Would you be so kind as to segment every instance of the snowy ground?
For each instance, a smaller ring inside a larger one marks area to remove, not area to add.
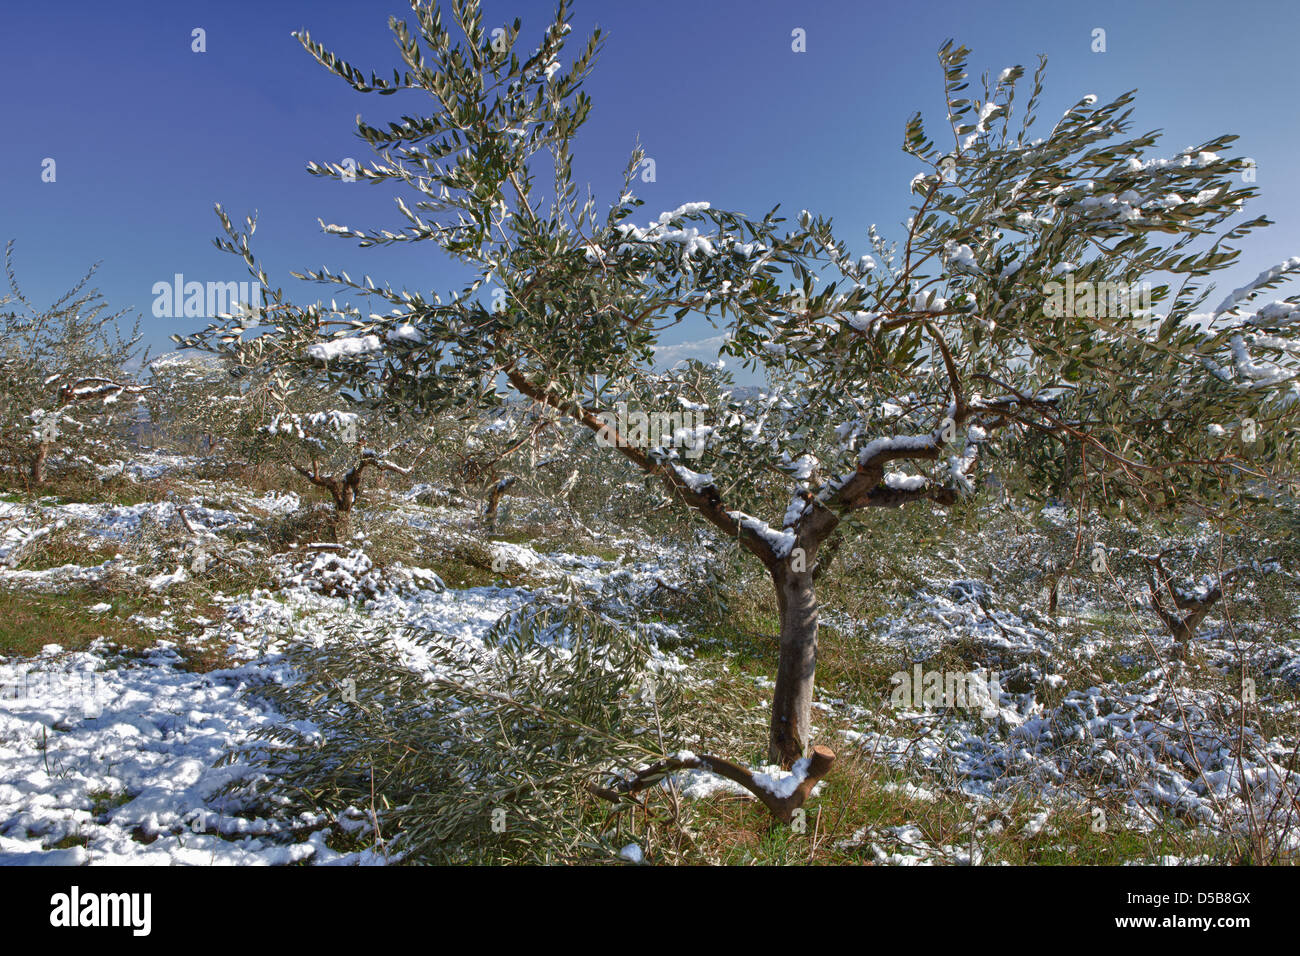
[[[263,819],[227,802],[220,791],[244,769],[218,759],[279,718],[249,687],[288,676],[278,653],[285,638],[327,641],[326,624],[380,620],[432,630],[474,645],[495,622],[549,590],[573,588],[614,615],[633,619],[658,589],[681,584],[686,564],[646,541],[614,560],[499,542],[490,546],[497,565],[527,576],[529,587],[447,588],[431,571],[394,565],[379,570],[362,551],[283,555],[272,560],[275,586],[217,600],[219,617],[192,619],[181,603],[139,620],[159,633],[156,646],[127,655],[101,642],[79,652],[64,652],[55,633],[37,658],[0,660],[0,864],[383,864],[370,850],[344,853],[329,848],[331,834],[364,828],[361,812],[341,818]],[[1013,796],[1050,806],[1120,793],[1132,827],[1150,827],[1153,815],[1170,813],[1194,823],[1229,825],[1248,811],[1295,792],[1292,749],[1245,730],[1247,747],[1220,718],[1221,697],[1177,685],[1165,668],[1085,686],[1071,686],[1070,674],[1101,650],[1086,640],[1063,644],[1052,623],[1028,609],[989,611],[979,582],[958,582],[901,599],[891,615],[863,630],[863,647],[893,659],[921,660],[960,640],[998,664],[999,681],[991,703],[962,713],[919,706],[889,709],[840,700],[824,690],[815,710],[820,732],[909,774],[909,782],[889,785],[912,801],[930,801],[946,789],[977,805]],[[38,593],[78,588],[111,573],[139,574],[140,587],[162,597],[193,573],[197,544],[170,569],[142,569],[127,556],[36,571],[12,569],[6,560],[52,529],[67,529],[123,546],[144,527],[183,524],[196,541],[217,544],[300,506],[297,497],[228,493],[223,507],[212,506],[203,496],[126,507],[50,502],[37,506],[0,502],[0,587]],[[979,848],[931,845],[914,826],[861,830],[841,844],[886,863],[982,862]],[[1254,673],[1274,681],[1300,683],[1300,652],[1293,634],[1252,644]],[[417,505],[415,493],[392,513],[412,528],[452,534],[466,516],[451,505]],[[741,790],[711,775],[692,771],[675,781],[687,799]],[[222,648],[227,666],[201,674],[185,665],[184,643]],[[1207,666],[1228,673],[1239,652],[1213,634],[1204,644]],[[416,645],[390,639],[407,664],[417,670],[432,666]],[[682,645],[685,636],[667,624],[656,624],[664,649]],[[1150,635],[1133,634],[1135,659],[1152,649]],[[850,631],[859,624],[827,611],[828,624]],[[696,666],[666,649],[660,655],[682,669]],[[1045,808],[1037,828],[1052,826]],[[622,857],[641,859],[634,845]]]
[[[531,592],[504,586],[448,590],[431,571],[396,567],[378,573],[363,552],[278,560],[278,587],[227,601],[224,621],[190,640],[200,643],[218,642],[239,666],[198,674],[182,668],[173,641],[161,636],[156,647],[139,657],[124,657],[105,645],[69,654],[52,642],[38,658],[0,663],[0,865],[97,863],[200,864],[371,863],[370,853],[338,854],[325,845],[331,826],[322,819],[276,821],[251,818],[222,803],[218,793],[241,768],[215,766],[221,755],[279,717],[246,690],[260,683],[285,677],[276,653],[285,635],[326,641],[325,623],[382,619],[477,643],[494,623],[533,599]],[[125,507],[60,504],[34,508],[0,503],[0,518],[10,524],[1,558],[40,529],[70,524],[111,540],[125,540],[138,531],[143,520],[167,521],[181,506],[194,529],[217,534],[248,526],[251,509],[263,513],[291,510],[299,504],[294,498],[250,498],[243,512],[208,508],[196,502],[154,503]],[[653,563],[625,566],[584,555],[544,554],[502,541],[493,547],[502,565],[618,603],[624,595],[652,589],[666,570]],[[96,566],[69,565],[38,572],[0,568],[0,586],[50,592],[96,580],[118,561]],[[172,574],[143,579],[157,591],[185,580],[184,566]],[[394,639],[410,667],[428,668],[412,647]],[[428,524],[429,509],[411,509],[413,524]],[[160,628],[165,631],[172,615],[163,612]]]

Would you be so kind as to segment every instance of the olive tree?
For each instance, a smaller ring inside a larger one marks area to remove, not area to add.
[[[261,334],[219,322],[185,344],[245,351],[274,366],[308,369],[323,337],[339,355],[330,374],[349,387],[411,409],[487,404],[519,395],[571,419],[656,481],[683,514],[700,518],[762,562],[772,581],[781,628],[769,742],[770,758],[789,766],[809,754],[817,645],[819,559],[830,541],[871,541],[873,510],[913,505],[943,522],[994,466],[1009,491],[1035,488],[1070,455],[1070,489],[1089,488],[1092,501],[1136,511],[1219,497],[1235,499],[1293,475],[1297,405],[1295,299],[1244,312],[1244,305],[1300,271],[1300,259],[1284,263],[1207,311],[1209,276],[1238,260],[1238,240],[1267,220],[1236,218],[1250,195],[1226,135],[1166,158],[1154,154],[1157,135],[1130,133],[1133,93],[1104,104],[1085,96],[1053,123],[1041,124],[1043,63],[1028,80],[1019,66],[972,84],[964,48],[948,43],[939,52],[945,95],[942,147],[931,139],[919,114],[907,124],[902,147],[916,163],[913,215],[893,244],[871,229],[868,248],[855,255],[829,219],[804,212],[789,226],[773,211],[758,219],[691,200],[639,224],[634,187],[644,154],[633,150],[620,194],[601,211],[572,178],[574,139],[593,106],[583,87],[602,43],[599,30],[567,57],[569,6],[565,1],[530,52],[518,24],[486,26],[475,0],[457,0],[447,21],[435,3],[414,3],[415,24],[391,20],[403,66],[390,77],[361,72],[303,32],[299,41],[324,67],[364,94],[428,94],[427,109],[380,124],[357,118],[357,133],[376,155],[360,169],[319,161],[311,173],[393,188],[399,226],[373,230],[321,223],[325,231],[368,247],[423,242],[439,247],[472,278],[446,297],[320,269],[299,275],[380,304],[368,317],[294,304],[277,291]],[[765,389],[696,395],[687,381],[653,372],[653,351],[665,331],[690,316],[725,329],[727,356],[766,379]],[[226,236],[218,241],[270,288],[249,237],[219,210]],[[826,752],[817,751],[810,773],[825,772]]]
[[[177,453],[198,455],[208,460],[223,456],[228,452],[250,400],[247,382],[235,376],[229,363],[216,356],[190,352],[172,352],[154,358],[148,365],[148,382],[152,387],[145,400],[156,445]]]
[[[278,462],[329,494],[340,532],[345,531],[368,472],[387,472],[407,478],[427,447],[421,443],[427,429],[407,416],[386,415],[357,402],[347,402],[326,390],[275,380],[269,386],[271,401],[255,434],[259,457]]]
[[[51,454],[92,459],[110,457],[120,436],[115,430],[135,420],[136,404],[149,389],[135,380],[128,368],[140,355],[138,322],[128,329],[121,324],[128,311],[111,312],[98,290],[88,287],[97,267],[92,267],[71,289],[48,307],[36,306],[19,287],[13,260],[14,242],[6,244],[5,265],[8,292],[0,296],[0,447],[9,466],[21,468],[33,486],[44,485]]]

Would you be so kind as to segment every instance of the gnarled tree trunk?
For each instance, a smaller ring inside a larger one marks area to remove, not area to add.
[[[516,481],[516,476],[508,475],[493,483],[488,493],[484,516],[484,524],[487,530],[491,531],[495,530],[496,518],[501,500]]]
[[[331,524],[331,532],[336,542],[341,543],[347,540],[351,533],[351,515],[363,474],[363,465],[350,469],[342,478],[321,474],[314,462],[311,472],[295,464],[290,466],[313,484],[328,491],[333,501],[334,509]]]

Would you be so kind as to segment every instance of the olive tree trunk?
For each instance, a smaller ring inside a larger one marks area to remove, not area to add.
[[[46,475],[46,465],[50,449],[50,443],[41,442],[38,446],[30,464],[30,474],[32,483],[38,486],[44,483]]]
[[[778,666],[772,708],[769,742],[769,760],[787,768],[806,754],[811,742],[810,720],[817,652],[818,609],[812,570],[793,571],[784,561],[773,568],[772,575],[777,595],[780,625]]]

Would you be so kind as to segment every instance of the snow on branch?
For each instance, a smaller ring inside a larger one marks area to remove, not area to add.
[[[1246,285],[1233,290],[1217,307],[1213,315],[1214,319],[1236,308],[1240,303],[1249,299],[1257,292],[1273,285],[1290,273],[1300,269],[1300,257],[1292,257],[1262,272],[1256,278]]]
[[[766,544],[776,559],[782,559],[790,555],[796,543],[796,534],[789,530],[776,530],[762,520],[739,511],[734,510],[726,512],[741,528],[750,531]]]
[[[68,404],[75,404],[92,401],[98,399],[105,405],[113,403],[124,394],[137,395],[153,390],[151,386],[120,382],[112,379],[97,377],[88,377],[75,380],[61,387],[59,391],[60,400]],[[57,380],[58,376],[52,376],[47,382]]]
[[[766,774],[754,772],[724,759],[706,755],[698,756],[688,751],[681,752],[605,787],[592,784],[588,790],[595,795],[612,802],[621,802],[662,781],[677,770],[702,770],[714,773],[742,786],[761,801],[777,821],[790,823],[795,813],[806,801],[819,781],[828,774],[835,759],[834,751],[819,745],[812,748],[810,757],[802,758],[794,764],[790,776],[774,781]]]
[[[356,358],[378,351],[383,347],[380,339],[374,334],[359,336],[349,336],[309,345],[306,351],[309,357],[322,362],[327,362],[340,358]]]
[[[938,443],[934,435],[916,435],[912,436],[894,436],[870,440],[859,452],[858,463],[860,469],[873,469],[893,460],[918,457],[933,457],[930,452],[937,453]]]

